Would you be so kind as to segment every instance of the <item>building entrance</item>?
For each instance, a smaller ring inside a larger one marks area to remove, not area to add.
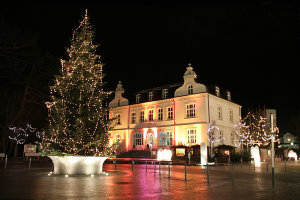
[[[147,136],[147,147],[152,148],[154,147],[154,140],[153,133],[148,133]]]

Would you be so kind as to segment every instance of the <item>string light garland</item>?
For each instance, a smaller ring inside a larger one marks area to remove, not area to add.
[[[40,146],[44,155],[59,155],[63,154],[74,155],[104,156],[113,154],[116,148],[116,144],[109,145],[109,135],[108,130],[110,122],[108,118],[108,108],[103,106],[107,97],[111,93],[103,91],[103,66],[100,60],[100,56],[96,54],[97,45],[93,44],[94,32],[86,10],[83,19],[73,33],[70,46],[67,50],[68,55],[68,59],[61,61],[61,70],[60,74],[56,76],[55,83],[50,89],[51,101],[46,103],[48,109],[49,123],[49,128],[43,134]]]
[[[225,139],[226,138],[220,135],[220,130],[216,125],[215,121],[212,121],[214,122],[208,124],[209,126],[207,131],[206,134],[208,141],[210,141],[212,145],[217,142],[219,142]]]
[[[26,123],[26,127],[25,128],[9,126],[8,128],[11,132],[9,136],[9,139],[14,140],[18,143],[16,144],[24,144],[27,138],[34,133],[35,133],[37,138],[41,138],[40,137],[42,133],[38,131],[37,132],[35,127],[34,129],[29,123]]]

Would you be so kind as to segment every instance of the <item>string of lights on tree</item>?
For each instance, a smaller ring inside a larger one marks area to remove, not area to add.
[[[28,123],[27,122],[25,128],[20,127],[16,127],[10,126],[8,128],[11,132],[9,136],[9,139],[14,140],[18,143],[16,144],[24,144],[27,138],[31,135],[35,133],[37,138],[41,138],[40,137],[42,133],[38,131],[36,131],[36,128],[34,128]]]
[[[269,144],[272,137],[274,134],[275,139],[278,138],[278,134],[279,130],[277,126],[272,131],[270,127],[269,129],[265,120],[268,119],[261,116],[262,115],[256,116],[250,112],[249,111],[247,115],[244,119],[240,119],[239,123],[236,125],[234,125],[234,128],[235,132],[238,136],[240,144],[248,146],[258,145],[262,145],[264,146]]]
[[[86,10],[83,19],[73,33],[70,46],[67,50],[68,56],[68,60],[61,60],[61,69],[60,74],[56,76],[55,83],[50,89],[51,101],[46,103],[49,115],[49,128],[44,132],[41,145],[42,153],[49,155],[57,155],[61,154],[76,155],[95,155],[99,156],[110,155],[114,152],[116,145],[109,145],[109,138],[108,129],[110,121],[107,114],[107,108],[103,106],[106,98],[110,93],[103,90],[103,66],[100,60],[100,56],[95,53],[99,45],[93,44],[94,32]]]
[[[215,121],[211,122],[213,123],[209,123],[207,133],[206,131],[206,135],[209,142],[210,141],[212,145],[217,142],[219,142],[225,139],[226,138],[222,136],[219,128],[218,125],[217,127]]]

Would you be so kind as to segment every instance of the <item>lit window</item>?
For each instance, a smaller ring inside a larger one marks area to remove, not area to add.
[[[153,100],[153,92],[149,92],[148,95],[148,100],[151,101]]]
[[[140,121],[142,124],[145,120],[144,115],[144,111],[141,111],[140,114]]]
[[[195,104],[190,104],[186,105],[186,117],[188,118],[195,117]]]
[[[158,110],[158,119],[159,121],[163,120],[163,109],[161,108],[159,109]]]
[[[140,100],[141,96],[142,95],[138,94],[136,96],[136,103],[140,103]]]
[[[188,94],[190,94],[188,95],[193,94],[193,87],[194,86],[190,85],[188,87]]]
[[[221,129],[219,133],[219,138],[221,141],[221,143],[224,143],[223,132]]]
[[[190,144],[196,143],[196,130],[192,129],[190,129],[189,131],[188,129],[187,136],[187,142]]]
[[[215,88],[216,97],[217,95],[219,98],[220,94],[220,89],[217,85]]]
[[[229,111],[229,118],[230,122],[233,122],[233,110],[231,108]]]
[[[131,116],[131,123],[134,124],[136,123],[136,113],[132,113]]]
[[[171,120],[173,119],[173,107],[169,107],[168,110],[168,118],[166,119]]]
[[[168,95],[168,89],[163,89],[162,92],[162,99],[167,99]]]
[[[139,133],[135,133],[137,134],[133,134],[133,145],[138,146],[143,145],[143,134]]]
[[[162,132],[160,133],[159,134],[159,145],[162,146],[168,146],[172,145],[172,132]]]
[[[117,114],[115,115],[116,119],[116,125],[120,125],[121,123],[120,118],[120,114]]]
[[[121,137],[120,134],[116,134],[115,137],[115,142],[118,143],[121,141]]]
[[[151,121],[153,121],[153,110],[150,110],[149,112],[149,116],[148,120]]]
[[[221,120],[222,118],[222,110],[221,106],[218,106],[218,119]]]

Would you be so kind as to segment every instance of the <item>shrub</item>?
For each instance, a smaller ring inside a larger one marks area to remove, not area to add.
[[[251,160],[251,153],[248,149],[248,151],[244,151],[242,158],[243,158],[243,162],[250,162]]]
[[[235,162],[233,163],[237,162],[240,162],[242,155],[239,153],[231,153],[230,158],[231,162]]]

